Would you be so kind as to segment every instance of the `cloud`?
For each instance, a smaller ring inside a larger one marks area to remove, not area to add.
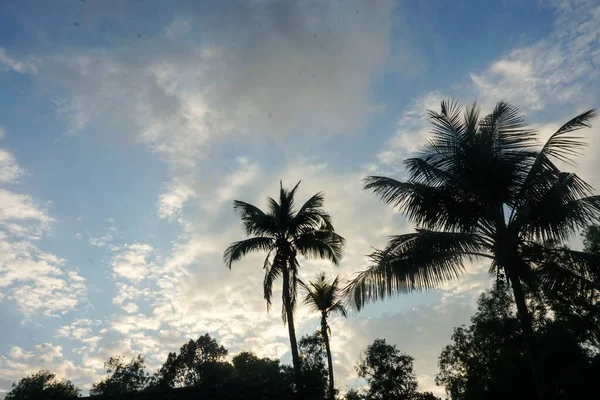
[[[23,176],[25,172],[18,164],[17,160],[11,153],[4,149],[0,149],[0,183],[4,184],[7,183],[13,183],[18,182],[18,179]],[[0,126],[0,140],[5,136],[5,130]]]
[[[550,37],[532,45],[514,49],[506,56],[493,62],[489,68],[480,73],[471,73],[471,79],[479,98],[498,100],[506,99],[518,105],[527,111],[539,111],[552,106],[561,107],[568,103],[582,103],[593,104],[598,93],[591,89],[599,77],[600,65],[600,7],[593,2],[586,1],[578,2],[565,1],[561,4],[554,30]]]
[[[430,131],[430,125],[427,110],[438,110],[441,101],[445,99],[439,92],[435,91],[413,99],[407,109],[403,111],[396,123],[396,130],[392,136],[388,139],[382,150],[377,153],[377,164],[372,164],[368,166],[369,173],[374,174],[398,174],[402,168],[402,162],[403,160],[414,153],[424,142]]]
[[[184,205],[188,200],[197,196],[197,195],[193,188],[187,183],[180,179],[174,179],[159,196],[157,204],[157,215],[162,219],[172,219],[180,215]]]
[[[55,255],[41,250],[35,242],[48,231],[54,219],[29,195],[16,193],[0,187],[0,301],[12,301],[27,318],[40,311],[47,316],[55,316],[62,315],[73,309],[85,296],[86,289],[85,280],[75,270],[66,268],[66,261]],[[8,157],[10,169],[2,174],[4,178],[1,183],[14,180],[21,169],[13,158]],[[0,148],[0,154],[9,154]]]
[[[66,359],[63,350],[62,346],[49,343],[42,343],[36,345],[29,351],[17,346],[12,346],[7,354],[0,357],[0,387],[9,388],[11,383],[17,381],[23,377],[36,372],[42,369],[47,369],[56,374],[58,379],[69,379],[79,386],[87,389],[90,382],[97,379],[98,375],[97,371],[82,364],[77,365],[72,361]]]
[[[19,194],[0,188],[0,222],[4,223],[12,221],[16,221],[33,222],[38,223],[42,226],[46,226],[54,220],[46,214],[33,200],[31,196],[24,194]]]
[[[21,74],[37,74],[38,70],[34,61],[20,61],[8,55],[5,48],[0,47],[0,65],[6,70],[15,72]]]
[[[111,264],[116,277],[124,277],[134,282],[138,282],[149,277],[155,265],[147,259],[152,255],[153,249],[151,245],[139,243],[135,243],[131,244],[125,244],[119,252],[112,257]]]
[[[383,74],[389,54],[393,3],[386,0],[366,7],[359,1],[347,2],[342,6],[332,1],[284,1],[240,3],[238,7],[222,6],[209,12],[203,5],[196,5],[184,15],[176,17],[167,28],[143,40],[122,38],[111,48],[76,49],[44,55],[39,66],[41,80],[69,93],[65,98],[57,99],[57,111],[67,119],[69,132],[79,131],[91,124],[124,134],[132,132],[136,139],[148,144],[153,151],[174,166],[191,166],[218,140],[231,135],[331,134],[355,131],[364,125],[372,113],[378,109],[372,93],[373,79]]]

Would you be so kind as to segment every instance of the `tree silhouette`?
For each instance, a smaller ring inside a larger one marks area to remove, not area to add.
[[[408,180],[404,182],[381,176],[370,176],[365,179],[365,189],[371,189],[387,203],[398,207],[416,227],[416,232],[391,237],[383,250],[376,251],[370,256],[372,266],[358,275],[348,288],[348,293],[356,306],[402,292],[434,288],[461,275],[466,260],[487,259],[491,261],[491,272],[504,272],[511,284],[520,322],[522,326],[531,370],[538,400],[544,398],[545,386],[538,371],[537,353],[523,285],[534,284],[532,271],[551,257],[568,258],[581,269],[592,273],[593,264],[586,254],[539,243],[562,243],[577,230],[597,219],[600,212],[600,197],[592,195],[590,186],[575,174],[562,172],[555,161],[568,162],[586,145],[581,137],[570,135],[573,131],[590,126],[590,121],[596,114],[594,110],[584,112],[560,127],[540,149],[536,147],[537,133],[529,127],[518,109],[505,102],[499,102],[491,114],[479,119],[480,110],[475,104],[463,113],[456,103],[442,102],[441,112],[428,112],[433,126],[432,135],[417,157],[407,159]]]
[[[288,326],[293,364],[296,381],[300,382],[301,368],[295,332],[293,315],[296,302],[299,264],[297,258],[298,254],[308,257],[326,258],[337,264],[341,257],[345,240],[334,231],[330,215],[323,210],[323,193],[318,193],[313,196],[296,211],[294,205],[294,196],[300,182],[289,192],[280,184],[279,202],[268,197],[269,208],[266,213],[252,205],[238,200],[234,201],[234,209],[240,214],[248,239],[232,243],[225,251],[223,257],[225,263],[230,269],[233,262],[242,259],[247,253],[263,251],[268,253],[263,265],[265,270],[264,287],[264,297],[267,302],[267,308],[271,306],[273,282],[280,277],[282,281],[282,319]]]
[[[413,368],[413,358],[400,352],[394,345],[387,344],[385,339],[376,339],[372,344],[368,346],[361,360],[356,367],[357,372],[360,377],[366,379],[369,388],[364,397],[369,400],[411,400],[416,395],[417,383]]]
[[[452,343],[444,348],[439,359],[440,371],[436,378],[436,383],[444,387],[451,400],[505,399],[524,400],[535,397],[535,391],[528,383],[530,374],[519,321],[515,313],[511,296],[506,283],[501,279],[492,289],[481,295],[478,301],[478,309],[469,326],[461,326],[454,329]],[[529,295],[527,299],[532,315],[533,326],[540,347],[546,350],[540,354],[544,374],[548,383],[548,397],[556,400],[586,398],[586,393],[594,392],[596,384],[593,377],[598,374],[599,347],[587,342],[587,335],[581,335],[580,326],[574,323],[562,313],[549,315],[546,300],[536,295]]]
[[[6,394],[4,400],[29,400],[33,399],[56,400],[69,400],[78,397],[80,393],[80,389],[67,380],[57,381],[54,374],[46,370],[41,370],[36,373],[23,378],[17,383],[13,383],[11,391]]]
[[[232,375],[233,367],[224,361],[228,353],[227,349],[217,343],[215,339],[211,338],[209,334],[201,335],[196,341],[191,339],[181,347],[179,354],[173,353],[169,353],[168,358],[158,372],[154,379],[158,386],[169,386],[173,387],[218,385]]]
[[[126,365],[121,357],[112,357],[104,364],[106,371],[110,376],[103,380],[94,384],[90,391],[90,395],[111,395],[115,394],[139,391],[143,390],[149,382],[149,376],[145,369],[145,364],[144,359],[141,354],[134,358]]]
[[[331,282],[328,281],[324,273],[320,273],[316,280],[306,284],[299,279],[300,286],[307,292],[303,302],[313,311],[321,313],[321,333],[326,348],[328,365],[329,381],[329,398],[333,400],[335,397],[334,372],[329,337],[330,329],[327,320],[329,314],[338,313],[345,317],[347,316],[346,310],[341,299],[341,289],[339,283],[339,277],[337,277]]]
[[[299,342],[299,355],[301,359],[301,368],[302,366],[301,381],[303,391],[301,394],[303,398],[318,399],[325,399],[327,391],[327,384],[326,353],[323,338],[320,331],[316,331],[313,335],[304,335]]]

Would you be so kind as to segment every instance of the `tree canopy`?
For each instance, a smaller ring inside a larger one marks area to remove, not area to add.
[[[54,374],[46,370],[40,370],[38,372],[25,377],[12,385],[12,390],[5,396],[4,400],[32,400],[36,399],[43,400],[69,400],[78,397],[81,390],[68,380],[59,381]]]
[[[89,395],[112,395],[122,393],[133,392],[143,390],[148,383],[150,378],[148,374],[145,370],[145,364],[143,356],[139,355],[126,364],[120,356],[111,357],[105,364],[106,372],[111,375],[99,382],[94,383]]]

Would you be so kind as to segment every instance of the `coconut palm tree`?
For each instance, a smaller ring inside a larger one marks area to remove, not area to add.
[[[308,285],[299,280],[300,286],[305,290],[306,294],[303,302],[313,311],[321,313],[321,332],[326,348],[328,362],[329,382],[329,396],[331,400],[335,399],[335,393],[333,365],[329,339],[330,328],[327,323],[327,319],[330,314],[338,313],[347,318],[346,309],[342,301],[342,294],[338,276],[331,282],[328,281],[324,273],[320,273],[315,281],[311,281]]]
[[[230,269],[233,262],[239,260],[249,253],[262,251],[267,253],[263,266],[265,273],[263,288],[268,310],[271,305],[273,283],[280,277],[282,282],[282,317],[284,324],[288,326],[293,364],[296,382],[300,387],[301,368],[295,332],[293,316],[296,300],[299,264],[296,255],[301,255],[308,258],[317,258],[328,259],[337,265],[341,257],[345,239],[334,231],[330,215],[323,210],[324,193],[316,193],[296,211],[294,204],[294,197],[300,181],[292,190],[288,191],[280,184],[279,202],[268,196],[268,211],[264,212],[255,206],[238,200],[234,201],[234,209],[239,212],[248,238],[231,244],[225,251],[223,257],[225,263]]]
[[[360,307],[366,303],[399,293],[432,288],[459,277],[464,270],[464,262],[486,259],[490,262],[490,272],[503,272],[511,284],[538,398],[544,398],[544,384],[539,372],[531,322],[523,291],[535,283],[533,271],[545,261],[547,254],[573,259],[582,268],[591,271],[595,267],[585,255],[563,248],[547,248],[543,243],[563,243],[575,232],[600,216],[600,196],[592,196],[592,188],[574,173],[562,172],[556,161],[569,164],[585,145],[582,137],[571,134],[583,127],[590,127],[590,121],[596,114],[594,110],[586,111],[564,124],[539,148],[537,133],[529,126],[518,109],[503,101],[498,103],[489,115],[480,119],[480,110],[475,104],[464,111],[454,102],[441,102],[441,112],[428,111],[433,128],[429,139],[416,157],[404,161],[409,178],[405,181],[379,176],[365,177],[365,189],[374,191],[385,202],[398,208],[417,227],[415,232],[390,237],[385,248],[370,254],[371,266],[360,274],[348,285],[346,293],[356,307]]]

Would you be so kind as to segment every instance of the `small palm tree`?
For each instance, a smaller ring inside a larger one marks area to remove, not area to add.
[[[299,264],[297,258],[298,254],[311,258],[328,259],[337,265],[341,257],[345,239],[334,231],[330,215],[323,210],[324,195],[318,192],[308,200],[296,211],[294,205],[294,197],[300,181],[290,192],[280,185],[279,202],[268,197],[268,211],[264,212],[255,206],[238,200],[234,201],[234,209],[241,214],[241,218],[247,234],[250,238],[232,243],[225,251],[223,257],[225,263],[230,269],[233,262],[241,259],[248,253],[262,251],[268,253],[263,265],[265,271],[264,284],[264,296],[269,310],[272,299],[272,287],[276,279],[282,278],[282,317],[284,324],[287,322],[289,332],[293,365],[297,384],[300,386],[301,368],[294,325],[293,314],[296,302]]]
[[[324,273],[320,273],[315,281],[311,281],[308,285],[299,280],[300,286],[307,292],[303,302],[312,310],[321,314],[321,332],[326,348],[328,362],[329,382],[329,397],[333,400],[335,396],[334,375],[332,357],[330,346],[329,337],[330,329],[327,323],[327,319],[330,314],[338,313],[347,318],[347,313],[341,298],[341,290],[339,282],[339,277],[337,277],[331,282],[328,281]]]
[[[562,243],[575,232],[600,216],[600,197],[592,195],[592,188],[575,174],[561,171],[554,161],[571,162],[585,145],[581,137],[570,135],[573,131],[590,126],[590,121],[596,114],[594,110],[587,111],[570,120],[556,131],[541,148],[537,146],[537,133],[529,127],[517,109],[505,102],[499,102],[491,114],[479,119],[480,110],[475,104],[463,113],[456,103],[442,102],[441,113],[430,111],[429,115],[433,125],[432,136],[416,157],[405,160],[409,178],[405,182],[381,176],[370,176],[365,179],[365,189],[371,189],[387,203],[399,208],[416,227],[416,232],[391,237],[383,250],[375,251],[371,256],[372,266],[358,275],[348,287],[347,293],[357,307],[396,293],[433,288],[462,275],[465,260],[489,259],[492,272],[503,271],[511,284],[523,332],[535,387],[540,399],[544,397],[545,390],[538,368],[531,322],[525,299],[524,285],[535,285],[534,272],[551,257],[571,260],[587,271],[592,271],[594,266],[589,257],[565,248],[549,247],[543,243]]]

